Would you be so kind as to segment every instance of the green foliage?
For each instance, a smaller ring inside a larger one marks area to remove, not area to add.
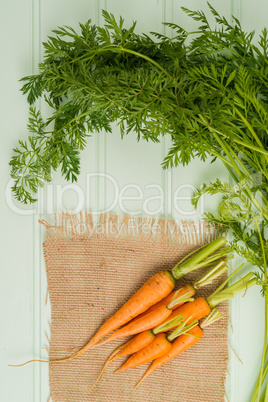
[[[214,183],[204,184],[201,188],[196,190],[192,199],[192,203],[195,207],[200,199],[204,194],[215,195],[222,194],[222,199],[218,206],[217,216],[211,213],[205,213],[205,219],[209,222],[221,225],[226,231],[231,230],[233,237],[231,244],[234,250],[251,264],[257,266],[264,274],[263,259],[262,251],[260,245],[259,234],[256,226],[268,223],[263,221],[263,217],[258,210],[254,209],[252,204],[248,198],[243,194],[243,186],[232,186],[228,183],[222,183],[218,178]],[[266,246],[266,258],[268,258],[268,249]]]
[[[237,251],[255,265],[262,267],[262,256],[256,226],[264,229],[268,221],[268,175],[267,171],[268,153],[268,138],[267,134],[268,118],[268,70],[267,55],[268,37],[266,28],[261,33],[258,46],[253,45],[253,33],[244,32],[236,18],[232,25],[213,8],[209,6],[215,21],[215,27],[209,24],[206,15],[201,11],[182,10],[200,25],[190,41],[191,34],[176,24],[164,23],[175,32],[173,38],[157,33],[139,35],[135,33],[136,22],[127,30],[121,17],[118,23],[113,15],[103,10],[104,27],[94,26],[90,21],[80,25],[80,33],[69,27],[57,28],[44,44],[45,58],[39,66],[40,74],[23,78],[22,92],[26,94],[30,107],[28,130],[30,134],[28,141],[20,142],[10,163],[12,168],[11,174],[15,181],[14,194],[21,202],[35,201],[34,195],[40,186],[51,179],[53,171],[60,168],[63,176],[68,180],[76,181],[80,168],[80,152],[85,148],[88,135],[93,132],[110,131],[110,124],[115,122],[119,124],[122,136],[134,132],[138,138],[158,142],[161,136],[171,135],[172,145],[163,162],[164,169],[188,163],[194,158],[214,160],[218,158],[224,163],[236,184],[236,189],[218,180],[197,190],[193,200],[195,206],[203,193],[223,195],[217,216],[207,215],[208,220],[220,223],[233,231],[235,242],[241,241]],[[47,120],[43,120],[40,113],[34,105],[39,98],[44,98],[52,112]]]

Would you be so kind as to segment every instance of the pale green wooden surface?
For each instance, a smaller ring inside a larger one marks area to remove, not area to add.
[[[34,215],[28,206],[28,215],[21,211],[22,206],[11,201],[6,187],[9,182],[9,169],[8,164],[11,154],[11,149],[17,145],[17,139],[27,136],[26,128],[28,112],[26,100],[19,91],[20,85],[18,81],[22,76],[37,72],[37,65],[43,56],[41,44],[53,28],[64,24],[77,27],[79,22],[84,22],[89,18],[98,24],[102,23],[101,9],[106,9],[117,16],[122,15],[127,24],[138,19],[137,31],[141,32],[164,31],[160,21],[178,22],[190,28],[192,23],[179,11],[181,5],[194,9],[207,10],[206,1],[145,0],[126,1],[120,0],[74,0],[11,0],[1,4],[1,48],[2,52],[1,75],[1,184],[2,188],[1,207],[1,236],[2,254],[0,276],[1,329],[0,334],[0,400],[15,402],[46,401],[49,395],[48,376],[48,366],[36,364],[19,369],[6,367],[8,363],[22,362],[31,357],[48,356],[42,347],[48,344],[44,333],[49,330],[48,322],[50,310],[49,305],[45,306],[46,292],[46,281],[41,244],[44,239],[44,231],[37,222],[40,216],[52,221],[54,212],[65,210],[98,210],[110,206],[113,200],[112,183],[106,184],[102,178],[90,179],[89,174],[96,173],[108,174],[115,180],[121,195],[137,197],[113,206],[113,212],[122,213],[122,208],[128,213],[144,215],[149,213],[153,215],[196,220],[202,211],[193,211],[187,200],[180,199],[178,208],[170,200],[169,195],[185,184],[179,195],[188,196],[191,188],[218,177],[229,180],[220,163],[209,165],[196,161],[187,167],[179,167],[174,170],[165,172],[161,169],[160,164],[169,146],[168,138],[160,144],[136,142],[135,136],[129,136],[122,141],[116,126],[112,134],[95,136],[89,139],[87,148],[83,153],[81,174],[77,186],[67,186],[56,173],[52,185],[44,189]],[[230,352],[230,359],[227,394],[231,402],[248,402],[260,361],[263,327],[263,303],[256,289],[251,289],[244,298],[241,296],[232,301],[230,310],[233,329],[230,333],[230,342],[243,363],[239,362],[234,353]],[[232,12],[240,18],[245,28],[259,30],[266,22],[268,3],[264,0],[251,1],[233,0],[224,3],[215,0],[210,3],[229,19]],[[146,200],[158,194],[156,185],[163,189],[163,209],[159,211],[159,199],[146,204]],[[86,195],[86,188],[90,188],[89,199],[77,207],[76,191]],[[214,209],[216,204],[214,200],[205,199],[205,209]],[[138,199],[137,188],[127,189],[123,187],[132,184],[140,187],[143,199]],[[64,192],[63,203],[59,201]]]

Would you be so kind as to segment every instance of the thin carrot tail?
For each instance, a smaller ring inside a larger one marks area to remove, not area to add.
[[[125,349],[129,344],[131,341],[131,340],[129,341],[115,349],[106,361],[99,375],[96,380],[91,387],[88,392],[89,393],[91,392],[98,382],[99,382],[107,368],[107,367],[111,362],[117,358],[119,353]],[[97,346],[96,344],[95,346]]]
[[[153,367],[153,365],[154,361],[147,370],[139,381],[135,386],[134,389],[136,389],[147,376],[154,371],[156,367]]]
[[[30,360],[24,363],[16,365],[9,364],[8,366],[11,367],[21,367],[27,365],[28,363],[35,362],[39,362],[50,363],[50,361],[48,360],[44,360],[32,359],[34,360]]]
[[[72,355],[66,358],[51,360],[47,360],[33,359],[21,364],[15,365],[8,365],[11,367],[21,367],[26,365],[32,362],[52,363],[60,363],[69,361],[81,355],[86,351],[97,346],[104,344],[109,341],[110,341],[110,336],[108,339],[98,343],[94,342],[96,341],[92,342],[93,338],[83,347],[78,351]]]
[[[26,365],[32,362],[51,363],[60,363],[69,361],[76,357],[80,356],[82,354],[87,350],[89,349],[88,344],[81,349],[77,352],[70,356],[66,358],[51,360],[47,360],[33,359],[21,364],[15,365],[8,365],[11,367],[21,367]]]
[[[103,375],[107,368],[107,366],[118,356],[116,356],[118,352],[116,349],[106,361],[99,375],[89,390],[88,393],[90,393],[96,385],[101,379]]]
[[[21,367],[33,362],[50,363],[60,363],[69,361],[81,355],[87,350],[96,346],[102,345],[103,344],[109,341],[110,339],[108,338],[107,340],[100,342],[89,347],[89,343],[87,344],[83,347],[77,352],[70,356],[66,358],[60,359],[51,360],[47,360],[33,359],[21,364],[16,365],[12,365],[10,364],[7,366],[14,367]],[[127,343],[123,345],[121,346],[127,345]]]

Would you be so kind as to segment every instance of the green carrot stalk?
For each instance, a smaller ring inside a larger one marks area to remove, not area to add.
[[[185,260],[185,258],[180,261],[171,271],[173,276],[176,280],[189,273],[195,270],[206,266],[211,263],[216,262],[220,259],[226,256],[230,250],[229,248],[224,248],[218,251],[221,247],[225,246],[227,241],[225,237],[222,236],[217,239],[211,242],[207,245],[200,248],[198,253],[191,257]]]
[[[215,266],[203,276],[192,284],[192,285],[196,291],[197,290],[204,286],[206,286],[213,283],[214,280],[228,270],[227,261],[223,260],[220,260],[216,266]]]
[[[248,273],[248,274],[232,285],[226,288],[221,290],[217,290],[211,295],[206,299],[209,306],[212,308],[224,301],[228,300],[232,298],[237,294],[247,290],[248,289],[252,286],[256,284],[257,280],[253,272]]]
[[[252,402],[256,401],[258,396],[259,390],[262,386],[265,380],[268,373],[268,363],[267,361],[263,369],[262,375],[262,377],[260,372],[259,375],[259,376],[257,381],[255,385],[255,387],[251,400]],[[263,397],[265,397],[264,401],[267,402],[268,400],[268,383],[267,383],[265,391]],[[267,352],[266,350],[266,354],[267,356]]]
[[[198,320],[195,320],[188,324],[192,317],[191,316],[186,320],[181,322],[177,327],[167,338],[170,341],[172,341],[179,336],[186,334],[193,328],[199,324]],[[201,329],[203,329],[208,326],[212,324],[224,316],[215,308],[214,308],[207,317],[203,320],[201,324],[199,325]],[[190,335],[195,337],[197,337],[194,335]]]
[[[198,325],[198,320],[196,320],[192,321],[189,325],[188,322],[191,320],[192,316],[190,316],[190,317],[177,326],[177,328],[166,338],[170,341],[172,341],[179,336],[184,334],[191,330],[193,328]]]
[[[152,331],[154,334],[155,335],[161,332],[166,332],[173,328],[177,326],[180,327],[180,324],[184,325],[184,320],[182,316],[181,315],[177,315],[176,317],[171,319],[164,323],[158,326]]]

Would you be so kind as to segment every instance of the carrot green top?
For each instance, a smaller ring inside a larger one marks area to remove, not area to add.
[[[225,245],[227,241],[225,237],[222,236],[217,239],[211,242],[206,245],[201,247],[197,250],[195,250],[176,264],[176,265],[172,270],[172,275],[176,280],[180,278],[188,273],[200,268],[211,265],[211,264],[215,263],[220,259],[225,256],[230,252],[230,248],[226,247],[221,250],[217,251],[217,250]],[[189,256],[194,253],[193,257]],[[212,255],[210,254],[215,253]]]

